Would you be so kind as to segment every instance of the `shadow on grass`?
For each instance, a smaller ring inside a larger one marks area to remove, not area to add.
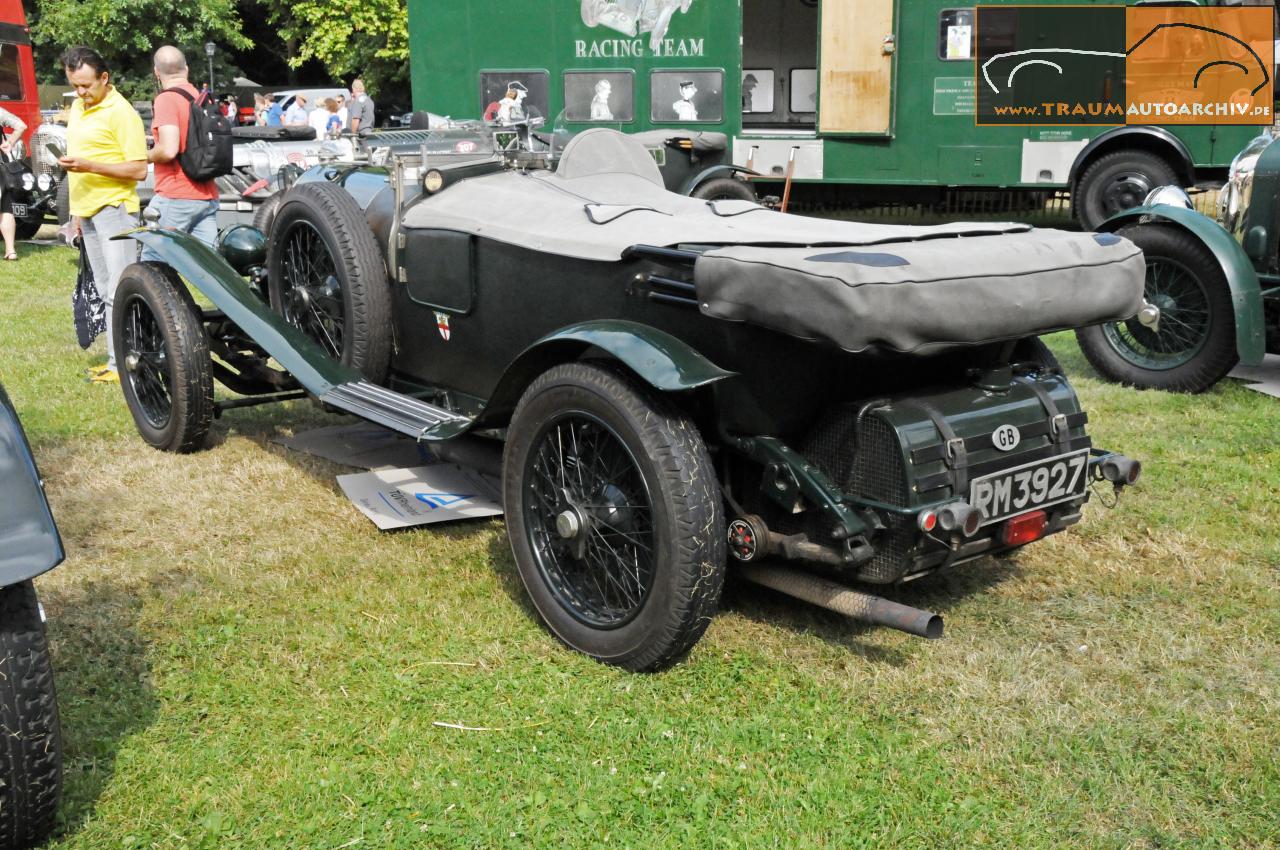
[[[156,716],[158,702],[151,688],[145,641],[136,629],[142,602],[136,590],[104,582],[92,582],[65,589],[41,588],[41,598],[46,606],[64,743],[64,792],[56,834],[63,837],[74,833],[93,816],[95,805],[114,774],[115,761],[124,740],[148,727]]]

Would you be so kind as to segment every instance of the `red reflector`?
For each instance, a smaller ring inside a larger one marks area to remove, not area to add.
[[[1003,527],[1001,537],[1003,544],[1007,546],[1019,545],[1031,542],[1039,538],[1043,532],[1047,523],[1047,515],[1042,509],[1011,518]]]
[[[937,522],[937,516],[935,512],[930,510],[922,513],[918,517],[918,525],[921,530],[927,533],[932,532],[936,526]]]

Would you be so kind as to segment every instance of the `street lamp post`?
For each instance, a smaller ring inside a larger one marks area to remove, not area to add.
[[[214,79],[213,58],[216,52],[216,45],[212,42],[207,42],[204,46],[205,53],[208,60],[209,72],[209,88],[211,95],[215,88]]]

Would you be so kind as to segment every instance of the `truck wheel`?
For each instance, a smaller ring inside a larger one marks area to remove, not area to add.
[[[1140,324],[1136,318],[1079,329],[1076,334],[1083,353],[1098,372],[1109,379],[1132,386],[1195,393],[1209,389],[1238,363],[1235,320],[1230,289],[1220,265],[1208,248],[1180,228],[1165,224],[1146,224],[1122,228],[1118,233],[1133,242],[1146,253],[1145,300],[1160,309],[1159,325],[1153,329]]]
[[[567,645],[602,661],[636,672],[657,670],[676,662],[702,636],[718,605],[725,571],[725,528],[717,481],[706,447],[692,421],[618,372],[585,363],[572,363],[553,368],[535,380],[520,400],[510,426],[504,453],[504,498],[509,536],[520,577],[545,624]]]
[[[391,355],[391,295],[383,261],[374,236],[362,210],[345,190],[334,184],[317,182],[297,184],[284,195],[274,220],[268,254],[269,289],[271,306],[315,341],[332,357],[363,372],[369,380],[377,384],[385,378]]]
[[[1072,201],[1076,216],[1086,230],[1093,230],[1109,217],[1117,213],[1140,205],[1150,191],[1160,186],[1178,183],[1175,172],[1164,159],[1148,152],[1135,150],[1121,150],[1102,155],[1087,166],[1077,183]]]
[[[69,184],[68,176],[64,174],[57,187],[55,199],[55,205],[56,215],[59,226],[67,223],[70,219]]]
[[[691,197],[707,200],[743,200],[755,203],[758,199],[753,189],[745,181],[730,177],[720,177],[707,180],[697,186],[691,194]]]
[[[123,394],[141,437],[150,445],[165,452],[191,453],[204,447],[213,415],[213,387],[209,346],[200,315],[182,281],[167,267],[157,263],[137,263],[125,268],[118,285],[111,319]]]
[[[62,750],[59,718],[49,649],[34,587],[29,580],[0,589],[0,849],[14,850],[38,845],[51,833],[61,794],[62,776]]]

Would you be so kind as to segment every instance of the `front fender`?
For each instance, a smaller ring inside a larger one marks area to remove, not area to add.
[[[23,430],[8,396],[0,385],[0,481],[4,481],[4,496],[0,501],[0,588],[33,578],[53,568],[64,559],[63,546],[45,496],[42,483]]]
[[[1126,225],[1158,220],[1179,226],[1209,249],[1221,265],[1231,292],[1236,325],[1237,349],[1242,365],[1259,365],[1265,355],[1265,326],[1260,282],[1249,258],[1240,245],[1220,224],[1204,215],[1186,208],[1162,204],[1134,208],[1115,215],[1098,226],[1098,232],[1113,232]]]
[[[724,164],[711,167],[690,176],[680,188],[680,194],[688,196],[700,185],[710,179],[721,177],[730,177],[736,174],[742,174],[750,176],[758,176],[758,172],[736,165]]]
[[[273,357],[309,391],[319,396],[341,384],[363,381],[363,375],[332,358],[298,328],[287,322],[258,296],[244,279],[214,250],[191,235],[168,229],[143,227],[112,238],[132,238],[153,251],[188,283],[196,288],[245,333]]]
[[[539,374],[556,365],[576,358],[591,347],[605,351],[657,391],[670,392],[691,390],[731,377],[737,373],[721,369],[685,342],[657,328],[626,320],[595,320],[568,326],[545,336],[525,349],[505,371],[476,424],[483,425],[504,424],[524,390]]]

